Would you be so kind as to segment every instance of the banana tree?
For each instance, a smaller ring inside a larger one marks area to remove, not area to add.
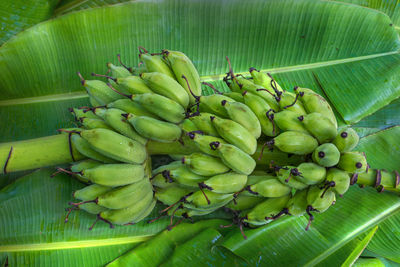
[[[130,2],[74,12],[73,1],[60,6],[56,15],[69,13],[34,26],[10,39],[0,49],[0,86],[1,142],[11,142],[54,135],[58,128],[74,126],[67,108],[88,105],[88,98],[75,72],[80,71],[85,78],[92,73],[106,73],[105,62],[117,62],[116,54],[120,54],[127,66],[138,65],[137,46],[144,46],[153,52],[164,48],[183,51],[194,61],[203,81],[212,83],[220,90],[227,91],[221,80],[227,71],[226,56],[230,58],[236,72],[246,74],[250,66],[272,74],[283,88],[290,90],[296,85],[313,89],[327,98],[334,108],[341,126],[352,125],[362,137],[358,150],[365,152],[371,167],[392,170],[399,169],[400,103],[397,99],[400,95],[400,61],[396,6],[359,1],[354,4],[324,1],[247,1],[190,1],[170,0]],[[64,174],[51,178],[54,168],[3,174],[0,181],[3,188],[0,192],[0,263],[14,265],[127,265],[131,266],[184,265],[237,265],[241,266],[266,265],[352,265],[367,246],[365,255],[387,265],[399,265],[399,215],[400,203],[397,195],[386,192],[379,194],[373,188],[359,188],[355,186],[327,212],[318,215],[309,231],[304,231],[307,219],[288,217],[259,228],[246,231],[247,239],[243,239],[239,229],[219,227],[230,223],[225,213],[217,213],[200,222],[180,225],[172,231],[165,231],[170,219],[160,219],[150,224],[144,222],[131,226],[124,226],[109,229],[108,225],[100,223],[91,231],[87,230],[96,217],[80,212],[73,212],[65,224],[65,209],[72,198],[71,193],[84,185]],[[41,148],[34,153],[43,153],[47,159],[62,154],[65,158],[53,164],[69,163],[68,147],[63,151]],[[159,207],[148,218],[156,218]],[[203,94],[213,93],[205,88]]]

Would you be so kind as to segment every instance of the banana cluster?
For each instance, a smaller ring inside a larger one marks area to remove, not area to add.
[[[312,212],[323,212],[336,202],[336,194],[343,195],[355,181],[383,189],[396,190],[400,180],[399,174],[369,169],[364,153],[352,151],[357,145],[360,138],[352,128],[338,129],[335,115],[329,103],[321,96],[310,89],[295,87],[293,93],[285,90],[268,74],[250,68],[249,78],[234,74],[229,62],[229,71],[224,79],[232,92],[222,94],[210,84],[204,83],[215,91],[214,95],[203,96],[199,74],[190,59],[183,52],[164,50],[160,53],[152,54],[140,46],[140,66],[135,69],[107,64],[111,76],[93,74],[107,79],[106,83],[100,80],[86,80],[78,73],[93,106],[71,109],[80,127],[62,130],[69,135],[72,154],[72,147],[89,159],[73,164],[69,170],[58,169],[74,175],[88,186],[73,193],[80,202],[70,204],[86,211],[111,224],[129,224],[139,222],[150,214],[157,200],[168,206],[160,213],[171,216],[171,230],[173,217],[188,218],[205,215],[221,208],[232,212],[235,222],[241,227],[263,225],[284,215],[300,216],[308,214],[310,219],[307,230],[314,217]],[[151,158],[146,149],[149,142],[170,144],[178,142],[184,147],[182,155],[169,155],[175,161],[151,170]]]

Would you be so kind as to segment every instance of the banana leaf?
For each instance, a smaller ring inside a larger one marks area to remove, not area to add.
[[[71,12],[86,9],[108,5],[116,4],[126,2],[130,0],[93,0],[89,1],[85,0],[61,0],[54,11],[54,15],[57,16],[65,14]]]
[[[86,79],[90,79],[90,73],[106,73],[105,62],[116,62],[116,54],[120,53],[126,64],[132,66],[137,64],[137,46],[141,45],[155,52],[163,48],[181,50],[191,57],[198,68],[203,79],[207,81],[219,80],[227,70],[225,56],[230,56],[235,72],[245,72],[251,66],[273,73],[286,89],[291,89],[295,85],[311,88],[324,93],[346,123],[353,123],[378,110],[400,96],[398,71],[400,67],[398,51],[400,44],[396,31],[389,25],[391,21],[385,14],[355,5],[322,1],[248,1],[246,5],[239,1],[191,1],[167,0],[157,2],[145,1],[128,3],[74,12],[37,25],[23,32],[5,44],[0,51],[0,114],[6,127],[1,128],[0,141],[31,138],[55,133],[55,129],[69,125],[67,107],[87,104],[87,99],[75,72],[80,71]]]
[[[139,243],[165,229],[169,222],[167,219],[161,219],[151,224],[144,221],[133,226],[115,226],[115,229],[110,229],[109,224],[99,221],[92,230],[87,229],[96,221],[96,216],[82,211],[75,211],[70,214],[68,222],[64,222],[67,214],[65,210],[68,206],[68,202],[73,201],[72,192],[84,186],[76,180],[66,175],[59,175],[50,179],[50,175],[55,171],[49,169],[37,171],[21,178],[12,184],[0,190],[0,259],[7,256],[9,266],[17,266],[34,264],[39,266],[98,266],[103,265],[129,250]],[[155,217],[159,211],[155,210],[149,218]]]
[[[51,17],[53,13],[53,11],[59,0],[14,0],[10,1],[0,1],[0,26],[1,24],[0,33],[0,46],[9,39],[18,33],[30,27]]]

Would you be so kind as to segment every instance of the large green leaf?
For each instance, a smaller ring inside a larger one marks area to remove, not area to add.
[[[0,1],[0,45],[21,31],[30,27],[51,17],[54,9],[57,4],[59,0],[13,0],[11,1]]]
[[[85,0],[61,0],[54,12],[56,16],[79,10],[80,10],[97,7],[108,5],[116,4],[126,2],[131,0],[89,0],[91,1]]]
[[[337,261],[332,256],[339,251],[355,238],[373,226],[386,220],[392,216],[400,216],[400,202],[397,195],[389,193],[378,194],[373,188],[362,189],[354,186],[344,195],[343,199],[338,199],[335,205],[322,214],[318,214],[309,231],[303,231],[308,219],[304,217],[297,218],[291,217],[281,219],[258,229],[246,231],[248,237],[245,241],[238,230],[222,244],[238,255],[248,260],[253,266],[261,262],[267,262],[271,265],[315,265],[323,262],[325,266]],[[400,127],[395,127],[373,134],[361,139],[360,146],[356,149],[365,150],[372,167],[390,169],[400,161],[400,153],[399,144],[394,144],[400,137]],[[388,151],[392,151],[390,156],[386,156]],[[326,262],[331,257],[332,262]],[[386,161],[379,161],[382,157]],[[375,154],[370,154],[373,149]]]
[[[400,67],[398,51],[400,43],[388,17],[380,12],[354,5],[322,1],[271,1],[252,0],[243,5],[242,1],[195,1],[167,0],[155,2],[142,1],[75,12],[32,27],[4,45],[0,51],[0,114],[6,127],[1,129],[0,140],[21,139],[53,133],[54,129],[67,123],[65,107],[82,104],[87,100],[75,71],[81,71],[86,78],[92,72],[105,73],[105,62],[116,61],[116,54],[120,52],[127,65],[137,64],[137,46],[142,45],[155,52],[163,48],[182,50],[191,57],[198,68],[204,80],[220,79],[227,70],[225,56],[229,56],[236,72],[244,72],[251,66],[275,73],[279,82],[289,89],[295,85],[306,86],[321,91],[318,81],[329,99],[346,122],[355,122],[381,108],[400,95],[398,72]],[[15,121],[16,115],[25,119]],[[38,131],[25,131],[34,127]]]
[[[98,222],[92,231],[88,230],[89,226],[94,222],[96,216],[81,211],[71,213],[68,224],[63,222],[66,214],[65,210],[69,201],[73,201],[71,192],[83,186],[78,181],[62,174],[50,179],[50,175],[54,170],[41,170],[19,179],[14,183],[0,191],[0,257],[8,256],[9,266],[20,266],[26,264],[39,266],[96,266],[103,265],[127,251],[131,249],[138,243],[165,229],[169,222],[165,218],[151,224],[144,222],[131,226],[117,226],[111,230],[106,223]],[[154,211],[153,216],[158,212]]]

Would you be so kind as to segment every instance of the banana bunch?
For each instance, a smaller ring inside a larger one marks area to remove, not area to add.
[[[352,150],[358,145],[359,137],[352,128],[338,128],[335,115],[329,103],[321,96],[310,89],[295,87],[293,92],[286,91],[269,75],[250,68],[249,79],[241,75],[235,75],[228,59],[229,71],[224,80],[232,92],[221,93],[209,83],[202,83],[216,91],[213,95],[204,96],[199,74],[190,59],[183,52],[166,50],[153,54],[140,46],[139,51],[140,65],[137,69],[128,68],[119,60],[122,66],[107,64],[109,75],[91,74],[108,80],[86,80],[78,73],[82,83],[87,91],[92,107],[70,108],[79,127],[61,130],[63,134],[69,134],[71,156],[75,150],[89,159],[75,163],[68,169],[57,169],[72,175],[88,185],[73,194],[79,201],[72,206],[97,215],[97,219],[113,224],[131,224],[141,221],[151,213],[157,200],[167,206],[160,214],[171,216],[170,230],[174,227],[173,218],[178,216],[181,220],[211,213],[221,208],[231,212],[235,222],[241,229],[245,226],[252,227],[266,224],[284,215],[309,216],[308,230],[314,217],[313,212],[323,212],[336,202],[336,194],[342,196],[353,183],[375,186],[380,192],[384,189],[396,191],[400,182],[399,174],[376,170],[369,170],[365,154]],[[169,154],[174,161],[152,170],[151,157],[148,152],[150,146],[156,144],[172,145],[178,143],[182,149],[182,154]]]

